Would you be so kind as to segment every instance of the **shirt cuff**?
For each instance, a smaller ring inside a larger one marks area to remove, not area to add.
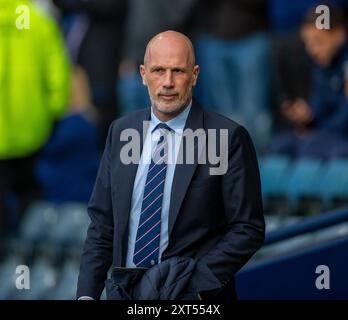
[[[95,299],[89,296],[82,296],[77,299],[78,300],[93,300]]]

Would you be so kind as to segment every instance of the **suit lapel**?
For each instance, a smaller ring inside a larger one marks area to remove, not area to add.
[[[169,239],[179,212],[182,203],[193,175],[198,164],[196,158],[193,164],[185,164],[185,151],[184,154],[184,164],[177,164],[175,170],[172,187],[169,213],[168,230],[168,235]],[[199,106],[195,100],[193,100],[192,106],[186,122],[185,129],[189,128],[194,131],[197,129],[203,129],[203,110]],[[194,147],[196,153],[198,143],[196,138],[195,140]]]
[[[134,182],[138,166],[138,163],[124,164],[120,161],[119,165],[115,173],[118,177],[117,182],[115,185],[115,197],[116,217],[115,221],[117,224],[119,232],[119,236],[122,244],[122,258],[121,265],[123,265],[125,261],[126,255],[128,232],[128,226],[131,204]],[[137,130],[140,134],[140,156],[143,148],[143,140],[144,134],[143,121],[150,121],[150,108],[148,108],[139,116],[134,118],[133,122],[125,128],[127,129],[131,128]],[[145,128],[145,134],[147,129]]]

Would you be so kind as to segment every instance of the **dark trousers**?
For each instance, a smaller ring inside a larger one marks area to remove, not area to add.
[[[32,201],[38,199],[40,194],[39,188],[35,178],[35,174],[34,167],[37,154],[26,157],[14,159],[0,160],[0,236],[3,236],[15,233],[17,230],[22,217],[28,206]]]

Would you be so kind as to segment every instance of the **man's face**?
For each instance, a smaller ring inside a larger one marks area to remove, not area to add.
[[[196,83],[199,71],[199,67],[193,65],[188,45],[181,39],[171,39],[164,38],[155,40],[150,48],[144,65],[140,65],[140,72],[144,83],[148,88],[148,90],[154,111],[158,115],[169,119],[180,113],[188,104],[192,97],[192,88]]]
[[[313,25],[306,24],[302,27],[301,32],[301,36],[304,42],[306,49],[308,53],[314,60],[318,64],[323,67],[327,67],[331,62],[337,51],[341,47],[345,40],[345,33],[343,28],[339,28],[331,30],[322,30],[318,29]]]

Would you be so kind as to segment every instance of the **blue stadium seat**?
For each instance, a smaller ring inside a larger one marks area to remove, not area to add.
[[[291,163],[290,159],[288,157],[271,155],[265,157],[260,160],[260,171],[263,197],[266,198],[269,196],[279,195],[285,192],[286,184],[288,175],[288,171],[290,167]]]
[[[52,295],[50,295],[50,299],[57,300],[72,300],[76,299],[76,295],[77,283],[79,268],[79,264],[72,261],[67,261],[64,265],[60,273],[60,277],[58,281],[57,285],[52,292]]]
[[[23,264],[23,262],[21,258],[14,255],[9,256],[4,262],[0,264],[0,300],[6,300],[11,299],[12,294],[18,289],[15,287],[16,275],[16,267]]]
[[[261,159],[260,164],[260,170],[262,190],[262,194],[264,206],[264,211],[266,215],[270,214],[281,215],[285,215],[289,213],[289,210],[287,200],[286,188],[290,170],[291,168],[291,159],[285,156],[275,155],[271,155],[265,157]]]
[[[20,226],[20,236],[23,240],[34,242],[42,240],[49,234],[51,229],[55,226],[58,219],[58,213],[55,206],[49,203],[43,202],[34,202],[27,211],[25,216]]]
[[[74,246],[81,247],[85,239],[88,226],[90,221],[87,213],[87,209],[85,204],[77,203],[65,203],[60,206],[58,210],[59,212],[59,218],[56,225],[51,231],[48,239],[52,244],[60,246]]]
[[[335,159],[328,162],[323,171],[323,174],[318,185],[316,192],[320,195],[324,202],[325,208],[329,209],[332,205],[334,198],[343,198],[348,199],[348,159]]]
[[[293,211],[296,209],[299,203],[299,199],[302,197],[311,197],[316,194],[318,185],[320,181],[323,174],[323,170],[322,161],[318,159],[304,158],[300,158],[294,162],[286,187],[288,189],[286,190],[288,197],[290,206]]]

